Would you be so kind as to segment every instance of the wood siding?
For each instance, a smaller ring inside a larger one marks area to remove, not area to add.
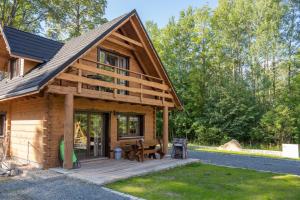
[[[47,128],[45,125],[45,121],[47,113],[47,102],[45,97],[36,97],[34,98],[24,98],[11,102],[11,126],[10,149],[10,155],[14,158],[18,160],[23,163],[30,163],[41,168],[44,164],[44,157],[45,135]]]
[[[107,102],[99,100],[90,100],[86,98],[74,98],[74,110],[85,110],[109,113],[109,131],[108,129],[110,151],[111,151],[122,142],[126,142],[126,140],[118,140],[117,135],[117,116],[114,114],[117,112],[126,112],[142,114],[145,116],[145,124],[144,131],[146,141],[151,140],[155,138],[155,126],[154,108],[149,106],[134,105],[128,104],[124,104],[113,102]],[[49,112],[49,130],[51,133],[49,136],[49,148],[48,167],[55,167],[59,166],[58,152],[59,142],[63,137],[64,133],[64,95],[49,95],[49,103],[50,107]],[[110,155],[113,156],[113,154]]]

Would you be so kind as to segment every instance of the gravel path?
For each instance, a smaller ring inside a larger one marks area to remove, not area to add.
[[[300,161],[284,159],[266,158],[267,157],[250,156],[218,153],[199,151],[189,151],[189,158],[196,158],[200,159],[203,163],[219,165],[228,166],[258,170],[263,171],[267,171],[279,173],[287,173],[291,174],[300,175]]]
[[[57,199],[62,200],[85,200],[83,199],[94,200],[98,199],[105,200],[124,200],[130,198],[120,196],[104,189],[97,185],[91,184],[62,176],[53,178],[41,179],[33,178],[21,180],[13,180],[5,182],[0,182],[0,199],[19,200],[53,200]]]

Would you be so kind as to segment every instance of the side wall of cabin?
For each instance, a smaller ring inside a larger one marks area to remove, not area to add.
[[[20,98],[12,101],[7,101],[0,103],[0,112],[5,113],[6,115],[6,127],[5,136],[0,139],[4,142],[4,138],[8,136],[9,138],[8,155],[17,161],[21,164],[30,164],[36,167],[43,167],[44,163],[45,148],[47,140],[46,136],[47,130],[47,98],[35,96],[35,97]]]

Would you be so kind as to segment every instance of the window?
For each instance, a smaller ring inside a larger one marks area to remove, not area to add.
[[[12,79],[13,78],[21,75],[21,69],[20,60],[18,59],[11,59],[10,62],[10,79]]]
[[[121,113],[123,114],[118,114],[117,121],[118,119],[117,127],[118,125],[118,138],[126,138],[139,137],[144,135],[143,130],[143,116],[141,115],[131,114],[127,114]]]
[[[5,124],[6,118],[5,114],[0,114],[0,137],[1,137],[5,135]]]
[[[101,49],[99,49],[99,54],[98,59],[100,63],[108,64],[122,69],[117,69],[117,73],[128,76],[129,75],[127,70],[129,69],[129,61],[128,57],[121,56]],[[128,86],[128,81],[117,79],[117,84],[121,85]],[[110,71],[114,71],[115,70],[110,67],[99,65],[98,68],[100,68],[105,69]],[[113,82],[114,79],[111,77],[106,77],[104,75],[102,79],[105,79],[106,81]],[[118,94],[128,95],[128,92],[123,90],[118,90]],[[126,70],[121,70],[124,69]]]

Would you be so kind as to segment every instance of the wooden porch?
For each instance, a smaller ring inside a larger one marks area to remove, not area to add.
[[[185,160],[178,159],[174,159],[167,157],[163,159],[151,160],[147,160],[143,163],[135,161],[124,160],[102,159],[91,160],[83,162],[81,168],[78,169],[68,170],[61,168],[54,168],[50,170],[64,174],[70,177],[80,179],[92,183],[102,185],[106,184],[131,177],[144,175],[150,173],[185,165],[190,163],[199,162],[199,159],[183,159]]]

